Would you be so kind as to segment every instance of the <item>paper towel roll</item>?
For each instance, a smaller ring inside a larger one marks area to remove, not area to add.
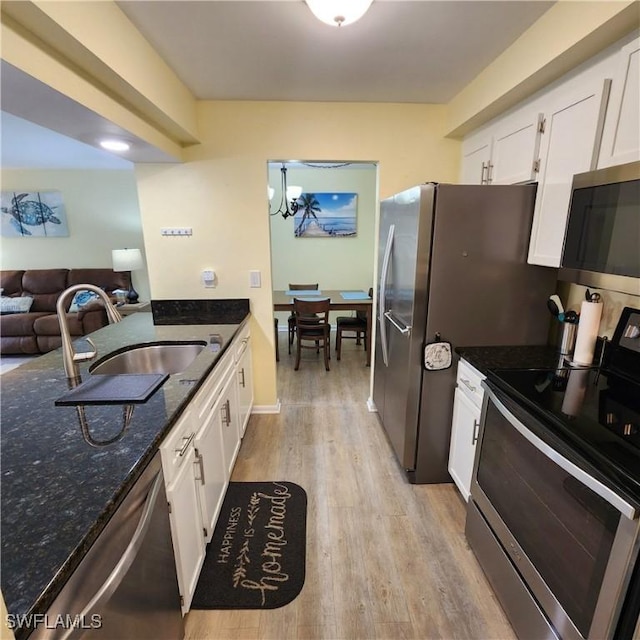
[[[584,301],[581,306],[581,310],[576,341],[574,352],[573,363],[580,365],[591,365],[593,361],[593,357],[598,333],[603,306],[601,302],[590,302]]]

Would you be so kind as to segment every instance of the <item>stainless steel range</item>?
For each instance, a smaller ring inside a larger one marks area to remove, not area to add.
[[[632,638],[640,609],[640,571],[638,560],[640,538],[640,310],[625,307],[602,365],[596,369],[561,366],[553,370],[499,370],[489,373],[484,385],[486,391],[467,516],[466,535],[519,637],[577,639]]]

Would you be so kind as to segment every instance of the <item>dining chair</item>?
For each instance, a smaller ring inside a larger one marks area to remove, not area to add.
[[[355,316],[339,316],[336,320],[336,344],[337,360],[341,360],[341,351],[342,339],[356,339],[356,345],[360,345],[364,340],[364,349],[367,350],[367,343],[368,339],[367,332],[367,312],[357,310]],[[373,297],[373,288],[370,288],[368,292],[369,299]]]
[[[291,354],[291,346],[293,343],[295,336],[296,325],[294,312],[288,317],[288,353]],[[293,284],[289,283],[289,291],[304,291],[319,290],[319,283],[311,284]]]
[[[302,348],[314,349],[318,352],[321,347],[323,351],[325,368],[329,372],[330,346],[330,325],[329,320],[330,298],[322,298],[315,300],[302,299],[294,298],[294,312],[296,327],[297,347],[296,360],[294,370],[299,369]],[[309,341],[313,344],[303,344]]]

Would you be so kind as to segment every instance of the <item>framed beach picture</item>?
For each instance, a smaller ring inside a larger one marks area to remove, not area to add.
[[[0,231],[3,237],[65,237],[69,235],[67,224],[66,215],[61,191],[26,192],[22,191],[2,191],[0,195],[1,209],[1,218]]]
[[[303,193],[296,202],[297,210],[294,216],[294,234],[296,238],[318,238],[322,237],[333,238],[355,237],[357,230],[357,193],[338,193],[332,192],[330,193]]]

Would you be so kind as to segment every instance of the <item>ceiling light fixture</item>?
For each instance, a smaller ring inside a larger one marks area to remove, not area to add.
[[[112,139],[104,139],[99,142],[100,146],[106,150],[117,152],[122,152],[130,150],[130,145],[122,140]]]
[[[281,214],[284,219],[294,216],[298,210],[299,206],[297,201],[300,197],[302,193],[302,187],[294,185],[287,186],[287,169],[284,162],[281,168],[281,199],[279,207],[275,212],[270,212],[270,216]],[[268,191],[269,201],[273,198],[275,191],[272,187],[268,187]]]
[[[373,0],[304,0],[313,14],[321,21],[332,26],[341,27],[355,22],[361,18],[372,4]]]

